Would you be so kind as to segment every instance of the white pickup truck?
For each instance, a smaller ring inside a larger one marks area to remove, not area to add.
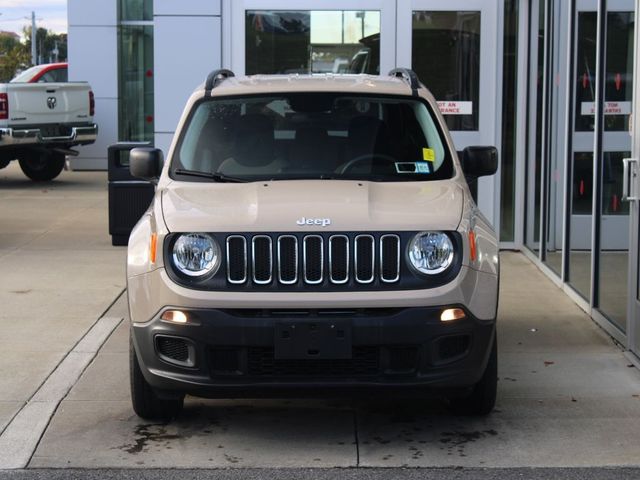
[[[43,83],[15,83],[0,84],[0,168],[6,167],[10,161],[17,159],[24,173],[33,181],[49,181],[58,176],[63,169],[66,155],[78,155],[71,147],[94,143],[97,137],[98,127],[93,121],[95,101],[90,86],[87,82]]]

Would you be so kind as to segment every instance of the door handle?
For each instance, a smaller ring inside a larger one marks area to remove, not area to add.
[[[623,158],[623,184],[622,201],[638,201],[640,198],[635,195],[636,187],[636,183],[638,159],[636,158]]]

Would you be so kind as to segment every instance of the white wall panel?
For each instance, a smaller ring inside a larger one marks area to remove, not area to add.
[[[80,25],[87,26],[116,26],[117,22],[117,0],[67,0],[68,22],[69,26],[76,26]]]
[[[154,0],[154,15],[221,15],[221,0],[182,0],[178,1],[174,0]]]
[[[96,98],[117,98],[118,94],[117,61],[117,27],[98,27],[70,26],[68,33],[69,81],[88,81],[91,85]]]
[[[96,115],[93,120],[99,125],[99,132],[97,141],[91,145],[75,147],[80,153],[79,157],[71,157],[73,169],[94,169],[98,168],[107,169],[107,149],[109,145],[117,142],[117,121],[118,103],[117,99],[100,99],[96,98]]]
[[[155,132],[174,132],[185,104],[195,87],[204,82],[208,72],[221,67],[221,17],[191,17],[187,16],[169,17],[154,17],[154,53],[155,75],[154,93],[155,101]]]

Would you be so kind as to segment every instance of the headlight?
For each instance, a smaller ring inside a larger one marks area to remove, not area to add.
[[[173,245],[173,262],[176,268],[183,274],[194,277],[201,276],[217,271],[220,264],[220,248],[215,240],[208,235],[199,233],[189,233],[180,235]]]
[[[440,273],[444,271],[452,264],[454,256],[454,246],[448,235],[442,232],[421,232],[414,237],[409,246],[408,256],[411,264],[419,273],[431,275]]]

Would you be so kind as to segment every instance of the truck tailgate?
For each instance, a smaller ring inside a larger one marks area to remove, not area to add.
[[[9,126],[15,128],[23,126],[50,124],[62,124],[84,123],[91,120],[89,109],[89,97],[90,85],[85,82],[75,82],[71,83],[23,83],[7,84],[7,89],[9,108]]]

